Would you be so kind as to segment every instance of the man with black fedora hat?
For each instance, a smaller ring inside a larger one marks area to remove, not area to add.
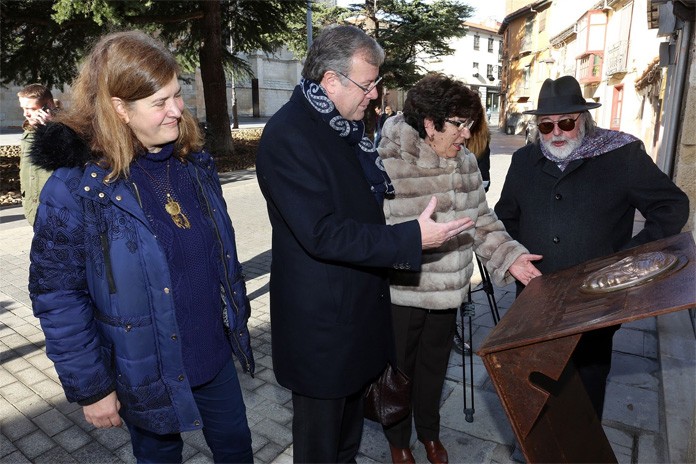
[[[534,115],[538,132],[535,143],[527,145],[515,152],[495,211],[511,236],[528,248],[531,253],[543,255],[543,259],[535,263],[542,272],[549,273],[576,265],[585,261],[679,233],[686,222],[689,212],[689,199],[655,164],[645,150],[642,142],[628,133],[598,128],[589,111],[602,105],[596,102],[586,102],[577,79],[571,76],[564,76],[554,80],[549,78],[542,84],[536,109],[524,112]],[[606,381],[610,370],[613,336],[619,326],[584,333],[572,357],[598,417],[602,418]],[[636,209],[645,217],[645,223],[642,230],[633,235],[634,217]]]

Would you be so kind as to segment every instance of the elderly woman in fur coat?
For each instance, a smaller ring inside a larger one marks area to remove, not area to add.
[[[415,462],[410,448],[411,422],[413,417],[418,438],[424,445],[428,460],[433,463],[448,463],[447,451],[439,439],[439,403],[456,325],[456,310],[467,297],[472,272],[474,250],[485,264],[496,285],[503,286],[517,279],[526,284],[540,273],[532,263],[542,256],[529,254],[526,249],[510,237],[486,201],[484,189],[476,158],[466,147],[466,141],[479,132],[486,137],[487,127],[479,95],[460,82],[436,73],[422,79],[408,92],[402,115],[390,118],[383,127],[379,153],[396,190],[395,198],[385,201],[384,210],[388,224],[394,224],[416,219],[433,195],[438,201],[434,218],[439,222],[469,216],[476,226],[438,248],[424,252],[421,272],[394,271],[391,278],[391,295],[398,367],[412,379],[412,416],[384,430],[389,443],[393,462]]]

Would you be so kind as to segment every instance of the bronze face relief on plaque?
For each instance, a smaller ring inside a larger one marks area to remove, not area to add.
[[[674,268],[680,260],[677,256],[671,253],[660,251],[653,251],[626,257],[617,262],[599,269],[585,278],[581,287],[582,291],[593,293],[601,293],[614,291],[639,285],[653,279]]]

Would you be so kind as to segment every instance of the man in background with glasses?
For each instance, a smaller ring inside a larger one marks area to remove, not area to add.
[[[527,145],[515,152],[495,212],[503,222],[508,233],[535,254],[543,255],[543,259],[534,264],[545,274],[573,266],[589,260],[679,233],[686,222],[689,212],[688,198],[652,161],[640,140],[630,134],[598,128],[589,111],[602,105],[595,102],[586,102],[578,82],[571,76],[564,76],[555,80],[547,79],[540,90],[537,109],[524,112],[535,116],[538,133],[535,143]],[[601,422],[607,378],[611,363],[613,336],[619,325],[584,333],[573,356],[573,360],[597,415]],[[645,218],[645,226],[633,236],[634,215],[637,209]]]
[[[396,365],[390,313],[389,269],[420,270],[422,249],[435,248],[474,224],[468,217],[441,224],[430,219],[436,207],[435,197],[418,219],[387,227],[381,203],[395,191],[371,140],[366,135],[362,119],[371,100],[377,98],[378,70],[384,59],[384,50],[360,29],[352,26],[330,26],[323,30],[309,49],[300,80],[290,99],[266,124],[257,155],[257,178],[266,201],[272,229],[272,255],[270,293],[273,368],[278,383],[292,391],[293,419],[293,461],[309,463],[355,462],[363,427],[363,396],[366,386],[382,372],[389,361]]]

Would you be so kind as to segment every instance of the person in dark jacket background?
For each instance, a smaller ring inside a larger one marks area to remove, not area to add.
[[[47,354],[53,360],[68,401],[82,404],[86,421],[98,428],[119,427],[123,418],[130,432],[133,452],[138,462],[181,462],[183,443],[179,432],[201,429],[216,462],[253,462],[251,436],[232,354],[236,355],[244,371],[254,371],[248,328],[249,304],[235,245],[234,232],[211,155],[202,151],[202,140],[197,122],[183,105],[176,60],[163,44],[138,30],[107,34],[93,47],[75,83],[72,106],[37,132],[31,156],[45,168],[56,169],[42,190],[31,250],[30,291],[35,315],[39,317],[45,334]]]
[[[509,233],[532,252],[544,256],[536,264],[542,273],[549,273],[576,265],[585,261],[679,233],[688,218],[689,202],[687,196],[655,164],[646,152],[641,141],[626,133],[598,128],[588,110],[599,107],[599,103],[585,101],[578,82],[571,76],[564,76],[555,80],[547,79],[540,90],[537,109],[525,112],[535,115],[538,129],[537,143],[527,145],[515,152],[495,211]],[[613,337],[619,325],[584,333],[573,355],[573,360],[597,415],[601,421],[607,380],[611,365]],[[645,218],[644,227],[634,235],[633,231],[636,208]]]
[[[370,101],[377,97],[378,72],[385,55],[381,47],[363,31],[350,25],[325,28],[310,47],[299,84],[286,104],[266,124],[257,155],[257,179],[266,201],[272,229],[272,258],[270,284],[270,299],[273,367],[278,383],[292,391],[293,413],[293,458],[295,462],[353,462],[359,448],[363,422],[363,394],[366,386],[382,372],[388,362],[395,363],[390,311],[388,268],[419,270],[422,248],[436,247],[474,224],[467,218],[439,224],[429,218],[437,206],[434,197],[419,219],[388,227],[382,212],[383,199],[394,190],[371,141],[367,138],[362,120]]]

